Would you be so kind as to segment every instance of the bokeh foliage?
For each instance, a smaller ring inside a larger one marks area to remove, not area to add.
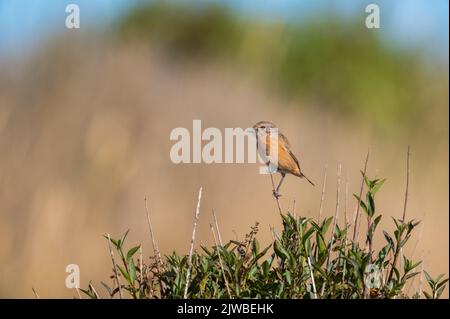
[[[157,1],[151,4],[134,8],[118,22],[117,29],[123,39],[135,38],[160,48],[173,57],[200,60],[219,59],[235,65],[264,82],[268,89],[272,89],[288,98],[312,101],[311,105],[340,113],[344,117],[364,121],[380,131],[414,132],[417,125],[426,125],[424,118],[435,112],[448,114],[448,71],[443,70],[449,65],[439,71],[428,66],[418,51],[394,46],[381,36],[382,31],[366,28],[363,19],[344,20],[332,13],[310,17],[304,21],[271,21],[237,15],[223,6],[190,3],[178,4]],[[432,127],[448,124],[444,118],[441,123],[433,123]]]

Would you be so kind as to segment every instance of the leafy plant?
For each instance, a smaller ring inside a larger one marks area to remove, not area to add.
[[[381,216],[375,209],[375,196],[385,181],[384,179],[370,179],[363,175],[364,181],[368,189],[364,201],[355,195],[356,199],[367,216],[368,226],[364,247],[360,247],[359,243],[352,243],[348,238],[349,224],[341,228],[337,223],[334,232],[330,228],[334,217],[325,218],[320,224],[311,219],[294,216],[289,213],[281,214],[283,228],[279,235],[273,230],[273,242],[262,249],[256,237],[260,226],[256,223],[242,241],[232,240],[223,245],[218,244],[212,247],[201,246],[199,251],[193,251],[191,267],[191,279],[188,286],[188,298],[406,298],[402,291],[408,281],[412,280],[421,272],[415,271],[421,263],[403,256],[403,266],[400,270],[397,264],[401,249],[406,245],[419,222],[412,220],[407,222],[393,218],[395,229],[393,234],[383,231],[386,244],[378,251],[373,251],[372,244]],[[126,252],[124,245],[128,231],[119,239],[110,239],[113,247],[120,258],[121,264],[115,264],[112,251],[113,264],[112,287],[101,282],[111,298],[126,292],[131,298],[183,298],[188,270],[188,256],[180,256],[176,252],[160,258],[156,252],[145,265],[141,257],[135,258],[140,246],[134,246]],[[434,279],[424,272],[432,293],[424,292],[426,298],[439,298],[445,289],[448,280],[441,275]],[[91,298],[100,298],[90,282],[87,290],[80,290]],[[334,236],[333,240],[329,240],[330,233]]]

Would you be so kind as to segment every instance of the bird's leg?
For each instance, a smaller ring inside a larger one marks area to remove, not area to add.
[[[285,177],[285,174],[281,173],[281,179],[277,187],[273,192],[274,197],[278,199],[280,196],[281,198],[281,194],[279,194],[279,190],[283,181]]]

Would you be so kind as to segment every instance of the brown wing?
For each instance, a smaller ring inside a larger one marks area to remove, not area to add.
[[[290,149],[290,144],[286,137],[283,134],[279,133],[278,148],[278,170],[285,173],[289,173],[301,177],[301,172],[299,164],[297,159],[294,155]],[[267,134],[267,144],[273,139],[277,137],[270,137]],[[276,141],[272,141],[272,143],[276,143]],[[270,145],[268,148],[270,149]]]

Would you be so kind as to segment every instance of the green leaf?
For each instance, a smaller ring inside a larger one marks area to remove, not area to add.
[[[262,252],[261,252],[255,257],[255,261],[259,260],[259,259],[265,255],[272,245],[267,246]]]
[[[436,296],[436,298],[439,298],[443,292],[445,288],[445,286],[440,287],[442,288],[437,289]]]
[[[360,172],[363,178],[365,183],[368,188],[371,188],[371,184],[370,181],[365,173],[361,170],[360,171]]]
[[[284,276],[286,279],[288,284],[291,285],[292,280],[291,273],[288,271],[287,270],[284,274]]]
[[[412,272],[414,273],[407,274],[404,278],[405,281],[409,280],[411,278],[421,273],[419,272]]]
[[[326,218],[323,222],[321,227],[321,231],[322,235],[325,235],[326,234],[331,223],[333,219],[333,217],[328,217],[330,218]]]
[[[375,186],[371,189],[371,193],[372,193],[374,197],[375,195],[384,183],[386,180],[387,179],[383,179],[379,181],[378,181]]]
[[[439,275],[438,276],[435,280],[434,279],[435,283],[438,283],[440,280],[444,275],[445,274],[441,274]]]
[[[289,258],[289,254],[288,253],[280,244],[278,240],[274,242],[274,250],[278,257],[279,257],[283,260]]]
[[[109,236],[109,239],[107,235],[104,235],[102,236],[108,240],[110,240],[113,245],[118,249],[119,249],[119,242],[110,237]]]
[[[252,249],[253,247],[252,251],[254,256],[257,256],[259,254],[259,250],[260,248],[258,240],[256,238],[253,240]]]
[[[119,246],[120,250],[122,248],[126,238],[129,232],[129,230],[127,230],[124,235],[123,235],[121,239],[118,243],[120,247]]]
[[[309,228],[303,236],[302,239],[302,243],[305,244],[306,240],[308,240],[310,236],[314,233],[315,230],[314,227],[310,227],[312,228]]]
[[[439,283],[437,284],[436,288],[438,289],[442,286],[446,284],[449,279],[448,277],[447,279],[445,279]]]
[[[138,250],[139,250],[140,246],[139,244],[138,246],[131,248],[128,252],[126,258],[127,261],[129,261]]]
[[[319,251],[319,254],[323,254],[326,250],[326,246],[325,241],[321,233],[316,233],[316,239]]]
[[[112,290],[107,284],[102,281],[100,282],[103,286],[108,292],[108,293],[112,298],[113,294],[112,296]]]
[[[128,274],[121,266],[117,265],[118,268],[123,277],[131,284],[130,278]]]
[[[128,263],[129,273],[130,273],[129,280],[132,285],[135,282],[136,278],[136,270],[134,262],[132,259],[129,259]]]
[[[374,215],[375,211],[375,203],[373,197],[370,192],[368,192],[366,197],[367,201],[367,213],[371,218]]]
[[[431,276],[425,271],[424,272],[425,276],[427,281],[431,288],[432,287],[435,285],[435,284]]]
[[[368,214],[368,209],[365,203],[364,204],[364,200],[363,202],[358,195],[354,194],[353,195],[357,200],[359,203],[360,207],[362,207],[365,213]]]
[[[384,236],[390,246],[390,247],[394,247],[394,242],[390,235],[385,231],[383,231]]]
[[[97,299],[97,297],[90,289],[86,290],[81,288],[78,289],[85,294],[90,298],[93,299]]]

